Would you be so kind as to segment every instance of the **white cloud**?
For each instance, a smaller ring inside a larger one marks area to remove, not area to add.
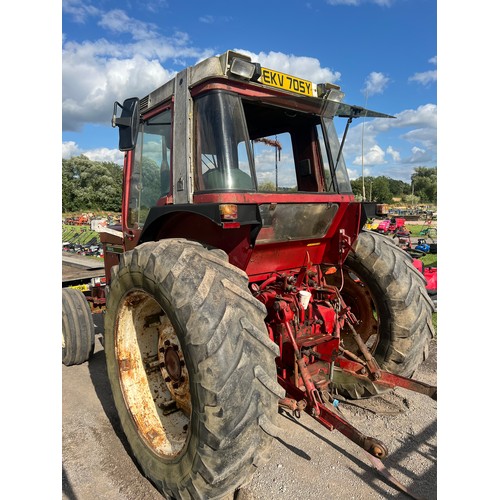
[[[80,0],[63,0],[62,5],[62,12],[71,16],[74,22],[83,24],[89,16],[95,16],[99,15],[99,9]]]
[[[170,38],[158,35],[155,25],[132,19],[120,9],[104,13],[100,12],[100,25],[111,32],[130,35],[132,41],[128,43],[114,43],[102,38],[95,41],[85,41],[80,43],[63,39],[62,64],[62,119],[63,131],[80,131],[85,123],[109,123],[112,111],[113,102],[133,96],[142,97],[170,79],[179,70],[165,68],[166,64],[175,64],[184,58],[191,58],[194,62],[214,54],[212,50],[192,47],[188,34],[177,32]],[[83,18],[86,11],[79,2],[73,0],[66,3],[66,12],[70,8]]]
[[[359,173],[357,170],[351,169],[346,167],[347,169],[349,179],[352,180],[359,178]],[[365,170],[365,175],[369,175],[367,172],[367,170]]]
[[[394,124],[394,128],[410,128],[410,130],[402,135],[401,138],[411,143],[418,143],[422,145],[428,150],[433,152],[437,152],[437,106],[434,104],[427,104],[418,107],[416,110],[406,110],[400,113],[396,114],[396,120],[391,120]]]
[[[364,165],[373,166],[377,165],[381,165],[387,163],[385,159],[385,153],[381,147],[377,145],[374,145],[369,148],[367,152],[362,155],[357,156],[353,162],[352,161],[353,165],[363,165],[363,159],[364,161]]]
[[[78,156],[83,155],[93,161],[108,162],[112,162],[121,166],[123,165],[124,153],[117,149],[101,148],[90,150],[84,150],[79,147],[78,144],[73,141],[62,142],[62,158],[67,159]]]
[[[251,57],[253,61],[259,62],[262,66],[272,68],[282,72],[306,79],[318,83],[328,82],[333,83],[340,79],[341,75],[339,71],[333,71],[329,68],[322,68],[319,60],[313,57],[301,56],[296,56],[292,54],[287,54],[272,51],[268,53],[262,52],[258,54],[242,49],[235,49],[235,51],[242,53]]]
[[[139,0],[138,3],[138,8],[144,8],[144,9],[154,13],[160,12],[164,8],[168,7],[169,3],[169,0]]]
[[[436,131],[431,128],[417,128],[419,129],[414,129],[400,136],[407,141],[411,143],[418,143],[425,147],[427,150],[435,152],[436,150]]]
[[[399,162],[401,158],[400,155],[400,153],[391,146],[388,146],[387,150],[386,148],[386,153],[390,155],[395,162]]]
[[[214,16],[210,15],[203,15],[205,16],[200,16],[198,19],[200,22],[208,24],[212,24],[214,21]]]
[[[411,148],[411,156],[403,160],[404,163],[420,164],[432,161],[433,156],[430,152],[423,149],[415,146],[416,147]]]
[[[416,109],[404,110],[401,112],[394,115],[395,119],[378,118],[371,121],[367,127],[368,131],[375,135],[379,133],[388,131],[394,129],[399,129],[410,128],[413,130],[420,128],[430,130],[434,137],[437,126],[437,106],[434,104],[426,104],[420,106]]]
[[[431,164],[436,165],[436,142],[437,108],[436,104],[425,104],[413,110],[405,110],[395,115],[395,119],[385,119],[379,118],[360,123],[350,128],[344,150],[344,155],[347,165],[358,167],[362,165],[360,152],[364,151],[364,163],[366,176],[366,165],[374,166],[387,165],[390,169],[390,173],[383,173],[380,169],[373,175],[387,175],[394,178],[395,175],[408,182],[410,173],[401,165],[416,164],[424,166]],[[361,176],[359,169],[356,174],[349,174],[351,179]],[[383,145],[388,143],[392,144],[387,146]],[[404,176],[401,172],[405,172]]]
[[[372,96],[376,94],[383,93],[389,82],[390,81],[388,77],[382,73],[378,72],[371,72],[367,78],[366,78],[364,86],[362,90],[367,96]]]
[[[135,55],[129,58],[102,57],[99,52],[77,44],[69,44],[63,52],[63,65],[62,72],[63,76],[62,97],[63,130],[69,130],[76,131],[81,129],[85,123],[110,123],[113,101],[133,96],[141,97],[168,80],[173,73],[166,71],[158,60],[149,60],[140,55]]]
[[[327,2],[328,4],[336,6],[337,5],[341,5],[358,6],[361,2],[361,0],[327,0]]]
[[[427,85],[436,81],[437,81],[437,70],[427,70],[429,71],[420,72],[416,73],[407,80],[411,81],[409,82],[414,81],[423,85]],[[427,61],[435,66],[437,63],[437,55]]]
[[[327,3],[334,6],[340,5],[353,6],[358,6],[364,3],[372,3],[384,7],[388,7],[392,5],[396,0],[327,0]]]
[[[135,19],[131,18],[122,10],[118,9],[114,9],[102,15],[98,25],[115,33],[127,33],[131,35],[133,39],[138,40],[150,39],[158,36],[156,25]]]
[[[437,70],[432,70],[428,71],[419,73],[415,73],[412,77],[409,78],[409,81],[415,81],[424,85],[437,81]]]
[[[99,148],[97,149],[89,150],[82,153],[92,161],[111,162],[115,163],[121,166],[123,165],[124,157],[124,153],[117,149]]]
[[[68,159],[75,156],[80,156],[78,155],[82,154],[77,144],[73,141],[62,142],[62,158],[64,159]]]
[[[257,178],[259,184],[266,182],[271,182],[275,183],[276,173],[276,167],[278,168],[278,184],[282,187],[292,187],[297,185],[296,175],[292,156],[283,151],[280,154],[280,158],[276,165],[276,160],[275,149],[271,147],[265,147],[255,144],[255,157]]]

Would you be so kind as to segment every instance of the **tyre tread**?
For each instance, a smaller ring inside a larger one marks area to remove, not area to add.
[[[180,325],[185,325],[186,334],[183,341],[189,344],[193,362],[190,382],[203,405],[196,425],[200,441],[206,445],[197,447],[191,461],[191,469],[180,473],[174,480],[170,476],[160,477],[143,466],[144,472],[160,490],[177,498],[219,498],[247,481],[256,464],[262,462],[273,440],[268,430],[273,426],[278,427],[278,398],[284,396],[284,390],[270,376],[276,372],[275,361],[277,347],[269,338],[264,320],[266,312],[262,304],[253,297],[248,287],[248,279],[245,273],[228,263],[223,254],[188,240],[171,239],[143,244],[124,254],[112,281],[108,309],[116,310],[121,296],[134,287],[147,287],[167,300],[175,311]],[[106,314],[106,332],[113,330],[113,314]]]
[[[425,289],[425,278],[413,265],[410,256],[385,236],[368,231],[360,233],[345,264],[356,273],[360,271],[378,286],[378,293],[384,296],[383,300],[388,316],[380,326],[389,332],[386,337],[382,337],[375,352],[375,357],[380,366],[384,370],[410,378],[425,358],[430,339],[434,336],[431,314],[435,309]],[[335,387],[337,392],[353,399],[357,399],[379,394],[385,391],[369,381],[339,376]]]

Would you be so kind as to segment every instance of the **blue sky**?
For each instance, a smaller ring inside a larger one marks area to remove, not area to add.
[[[265,66],[320,83],[326,81],[339,84],[346,95],[344,101],[396,116],[396,120],[375,119],[355,122],[351,127],[345,149],[345,159],[351,178],[360,178],[363,163],[365,175],[383,175],[408,182],[415,166],[437,167],[437,0],[321,0],[277,2],[256,0],[251,2],[148,0],[62,0],[62,158],[84,154],[93,160],[122,162],[122,155],[117,148],[117,131],[110,126],[113,103],[132,96],[142,97],[169,79],[178,71],[204,58],[230,49],[246,52]],[[343,124],[339,124],[338,133],[342,134]]]

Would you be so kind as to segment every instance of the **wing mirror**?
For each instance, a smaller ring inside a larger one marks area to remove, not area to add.
[[[133,97],[125,100],[122,105],[115,100],[112,121],[112,126],[114,127],[118,126],[119,130],[119,151],[127,151],[135,149],[139,128],[139,98]],[[121,110],[121,116],[117,117],[118,106]]]

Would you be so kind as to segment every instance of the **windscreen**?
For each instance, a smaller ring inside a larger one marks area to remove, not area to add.
[[[236,190],[255,191],[256,187],[249,160],[248,143],[242,106],[238,96],[226,92],[214,91],[195,100],[195,111],[197,134],[197,153],[198,165],[196,183],[196,189],[204,191],[232,191]]]
[[[248,191],[288,193],[293,192],[325,192],[352,193],[350,183],[342,156],[339,152],[340,144],[331,118],[322,118],[322,111],[326,107],[318,108],[318,114],[274,104],[271,97],[267,103],[260,99],[242,97],[225,91],[217,90],[198,96],[195,101],[197,172],[195,184],[196,191]]]

